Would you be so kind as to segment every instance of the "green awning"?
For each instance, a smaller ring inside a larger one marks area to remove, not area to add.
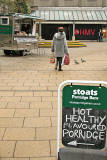
[[[16,19],[26,19],[24,18],[31,19],[42,19],[40,17],[35,15],[27,14],[16,13],[15,15],[14,15]]]

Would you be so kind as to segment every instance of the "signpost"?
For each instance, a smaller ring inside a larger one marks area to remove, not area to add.
[[[72,148],[93,149],[103,149],[105,148],[106,140],[107,120],[107,88],[103,86],[107,84],[107,82],[97,81],[78,81],[68,80],[70,81],[66,81],[61,84],[60,85],[58,91],[58,128],[57,149],[59,153],[59,149],[60,129],[60,91],[62,86],[65,85],[62,92],[62,144],[66,147]],[[87,83],[92,85],[90,87],[90,85],[86,85]],[[76,85],[71,85],[74,83],[76,83]],[[78,86],[77,84],[78,82],[79,84]]]

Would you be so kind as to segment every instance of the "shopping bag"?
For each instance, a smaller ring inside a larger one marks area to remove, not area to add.
[[[69,55],[68,52],[65,56],[64,61],[64,65],[69,65],[70,61]]]
[[[50,58],[50,63],[55,63],[55,57],[53,56],[51,57]]]

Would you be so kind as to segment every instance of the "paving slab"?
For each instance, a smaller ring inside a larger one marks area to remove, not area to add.
[[[48,157],[44,158],[30,158],[30,160],[57,160],[57,158],[55,157]]]
[[[31,103],[25,102],[8,102],[6,106],[6,108],[14,108],[15,109],[20,108],[24,109],[29,108],[30,104]]]
[[[49,142],[47,141],[19,141],[16,145],[16,149],[14,155],[16,157],[43,157],[43,156],[45,157],[50,155]]]
[[[13,117],[15,112],[15,109],[0,109],[0,118],[3,117]]]
[[[107,42],[100,43],[96,42],[85,42],[87,45],[87,47],[79,48],[69,48],[70,60],[70,65],[63,66],[63,71],[61,72],[54,70],[55,64],[50,64],[50,56],[51,50],[48,48],[42,49],[40,55],[34,54],[28,56],[16,57],[8,57],[0,55],[0,160],[57,160],[57,148],[56,144],[57,134],[57,93],[58,87],[60,83],[66,80],[82,80],[107,81]],[[86,61],[84,62],[81,61],[81,58]],[[44,49],[44,55],[42,52]],[[78,64],[75,63],[77,60]]]
[[[24,140],[22,141],[29,140],[35,140],[35,128],[7,128],[3,137],[3,140]]]
[[[0,128],[0,140],[4,139],[3,138],[3,136],[5,132],[5,128]]]
[[[29,158],[0,158],[0,160],[29,160]]]
[[[37,109],[35,108],[47,109],[51,109],[52,107],[52,103],[50,102],[31,102],[30,104],[30,108],[34,108]]]
[[[6,127],[4,128],[8,128],[9,126],[9,128],[18,127],[22,127],[24,118],[0,118],[0,127],[2,128]]]
[[[14,149],[16,142],[14,141],[0,141],[0,158],[3,157],[12,157],[14,153]]]
[[[39,109],[16,109],[15,112],[14,117],[38,117],[39,115]]]
[[[56,117],[57,113],[57,109],[40,109],[40,116],[42,117],[46,117],[44,116],[49,117]]]
[[[51,126],[51,122],[50,117],[38,117],[34,118],[25,118],[24,125],[24,127],[50,127]]]
[[[36,139],[39,140],[56,140],[57,136],[57,128],[55,127],[48,127],[46,128],[37,128],[36,131]]]

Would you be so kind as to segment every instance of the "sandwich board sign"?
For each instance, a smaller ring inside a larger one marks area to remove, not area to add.
[[[71,146],[79,148],[87,148],[85,147],[92,149],[102,149],[105,147],[106,137],[106,111],[107,107],[106,104],[107,100],[106,96],[107,90],[105,87],[91,86],[86,86],[76,85],[70,86],[72,85],[68,85],[63,88],[63,94],[62,123],[62,141],[63,145],[67,146]]]
[[[61,83],[59,87],[58,92],[58,128],[57,147],[58,152],[59,150],[60,129],[60,117],[59,119],[60,113],[60,91],[62,86],[65,85],[63,88],[62,93],[62,144],[67,147],[72,148],[94,149],[99,150],[104,148],[106,143],[106,139],[107,121],[107,88],[103,85],[107,85],[107,82],[99,81],[82,81],[71,80],[67,81]],[[71,84],[76,83],[76,85],[71,85]],[[92,85],[87,85],[87,84],[91,84]]]

